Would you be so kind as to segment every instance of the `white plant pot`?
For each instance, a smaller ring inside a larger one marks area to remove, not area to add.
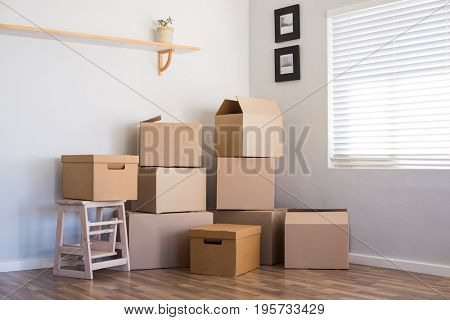
[[[156,38],[157,42],[170,43],[172,43],[174,28],[172,27],[157,27],[156,34]]]

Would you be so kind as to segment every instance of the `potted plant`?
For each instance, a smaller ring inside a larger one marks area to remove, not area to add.
[[[168,19],[159,19],[158,21],[158,25],[157,29],[156,36],[158,42],[169,43],[173,42],[172,41],[174,29],[172,25],[174,21],[171,17],[166,18]]]

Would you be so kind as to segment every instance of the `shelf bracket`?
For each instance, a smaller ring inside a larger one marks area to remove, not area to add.
[[[174,49],[167,49],[158,52],[158,74],[161,76],[167,70],[171,63],[173,54],[174,53]],[[167,60],[165,64],[164,63],[164,55],[167,55]]]

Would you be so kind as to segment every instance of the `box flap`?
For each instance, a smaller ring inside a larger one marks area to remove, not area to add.
[[[242,97],[237,97],[243,113],[243,138],[242,157],[252,157],[256,155],[260,157],[270,157],[277,158],[283,156],[284,135],[282,114],[276,102],[272,100],[268,100]],[[255,134],[255,129],[257,130],[258,134]]]
[[[337,210],[336,211],[330,210],[313,211],[309,210],[310,211],[288,211],[286,215],[286,224],[309,224],[348,225],[348,215],[347,211]]]
[[[271,100],[261,99],[246,97],[237,97],[240,107],[243,113],[256,114],[261,114],[268,115],[274,118],[281,114],[280,110],[275,100]]]
[[[212,225],[202,226],[189,229],[189,237],[194,238],[205,238],[226,240],[227,239],[238,239],[250,236],[261,233],[261,226],[247,225],[223,224],[214,224]]]
[[[139,157],[131,155],[61,155],[61,163],[111,163],[132,164],[137,164],[139,161]]]
[[[157,115],[159,116],[156,116],[152,118],[151,118],[140,122],[143,123],[152,123],[156,122],[161,121],[161,115]]]
[[[224,101],[219,109],[216,114],[216,116],[222,115],[233,114],[238,114],[242,113],[242,110],[238,102],[239,101],[231,100],[224,100]]]

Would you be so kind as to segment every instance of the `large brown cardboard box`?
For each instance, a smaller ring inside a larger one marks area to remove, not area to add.
[[[189,232],[190,242],[190,273],[225,276],[237,276],[253,270],[259,267],[260,261],[260,240],[261,226],[224,224],[214,224],[199,227],[191,228]]]
[[[217,181],[216,208],[219,210],[273,210],[275,202],[275,171],[276,159],[272,158],[217,158]]]
[[[71,199],[94,201],[136,200],[137,194],[138,157],[129,155],[64,155],[61,157],[62,167],[62,198]]]
[[[349,269],[349,232],[348,215],[347,210],[315,210],[289,209],[286,215],[285,232],[285,268],[318,269]]]
[[[141,167],[139,171],[138,186],[138,199],[131,202],[131,210],[135,211],[151,213],[164,213],[194,211],[206,211],[206,168],[185,168]]]
[[[260,261],[262,265],[275,265],[284,261],[284,233],[286,209],[277,209],[270,211],[220,211],[214,210],[214,223],[225,224],[257,225],[261,226],[261,241],[260,246],[261,257]]]
[[[150,215],[145,213],[127,212],[130,261],[131,270],[146,269],[169,268],[185,268],[189,267],[189,241],[188,232],[190,228],[212,223],[213,219],[213,214],[209,212],[192,212],[176,213],[168,215]]]
[[[238,97],[237,101],[231,100],[225,100],[217,112],[215,117],[216,135],[216,155],[219,157],[283,157],[283,118],[276,101],[244,97]]]
[[[140,166],[161,167],[202,167],[202,125],[197,123],[160,123],[161,115],[140,123],[140,140],[139,144],[140,156]]]

